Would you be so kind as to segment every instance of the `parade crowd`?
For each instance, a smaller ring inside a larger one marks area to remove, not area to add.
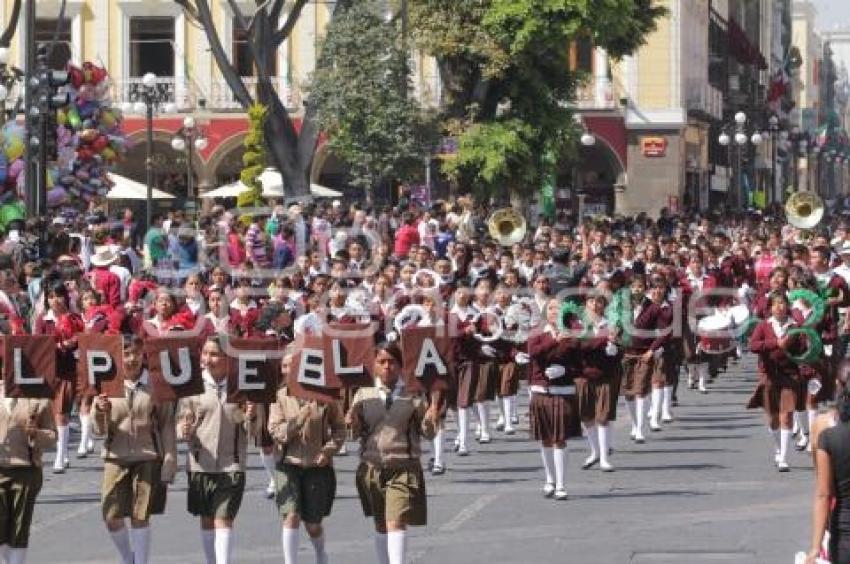
[[[427,524],[426,471],[433,480],[451,469],[451,457],[475,456],[475,446],[517,433],[522,420],[540,447],[544,499],[567,500],[570,468],[615,472],[613,423],[619,415],[632,423],[628,439],[640,446],[674,420],[680,396],[710,393],[712,382],[751,352],[759,358],[752,396],[740,407],[765,411],[765,448],[778,472],[788,472],[793,450],[813,452],[817,478],[810,562],[828,548],[833,562],[850,562],[850,405],[843,362],[850,333],[850,218],[834,213],[810,231],[792,227],[780,210],[704,215],[663,211],[659,217],[538,218],[533,227],[496,238],[486,224],[491,208],[464,197],[422,208],[405,200],[395,207],[369,209],[337,202],[271,206],[267,213],[245,218],[218,205],[191,220],[178,211],[155,217],[145,233],[128,209],[112,219],[102,212],[11,222],[0,245],[0,334],[54,336],[58,383],[51,399],[3,397],[0,415],[0,558],[11,564],[24,563],[36,499],[41,489],[44,452],[54,473],[63,474],[76,457],[92,456],[98,440],[103,461],[102,518],[123,563],[147,563],[151,542],[151,516],[165,511],[168,487],[178,470],[178,444],[185,443],[189,514],[198,517],[201,543],[208,563],[230,563],[249,452],[258,451],[268,478],[267,493],[280,509],[283,561],[296,563],[302,522],[319,564],[328,562],[322,521],[332,510],[337,485],[332,460],[357,444],[356,484],[365,517],[374,520],[376,562],[398,564],[405,562],[407,527]],[[374,385],[347,390],[337,401],[300,398],[285,386],[302,335],[320,335],[327,325],[374,323]],[[200,336],[203,392],[167,403],[152,400],[144,340],[187,332]],[[275,340],[284,350],[275,403],[227,402],[228,336]],[[449,326],[453,349],[446,385],[420,392],[411,390],[401,375],[403,334],[413,327]],[[77,336],[87,333],[123,335],[124,398],[88,394],[77,379]],[[571,439],[586,442],[588,455],[577,463],[568,462],[566,445]],[[519,413],[517,397],[529,393],[528,413]],[[489,410],[499,412],[494,427]]]

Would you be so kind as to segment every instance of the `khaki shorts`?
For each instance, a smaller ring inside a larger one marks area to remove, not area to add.
[[[36,498],[41,489],[43,480],[42,468],[33,466],[11,467],[0,468],[0,544],[9,546],[13,548],[27,548],[30,530]]]
[[[159,481],[160,464],[155,461],[149,461],[121,464],[105,460],[102,487],[102,512],[104,520],[108,520],[129,518],[139,521],[147,521],[154,510],[157,487]]]
[[[330,514],[336,491],[336,476],[332,466],[306,468],[282,463],[277,466],[275,474],[276,494],[276,501],[282,518],[294,513],[307,523],[319,523]]]
[[[362,461],[356,472],[356,485],[365,516],[374,518],[376,522],[401,522],[409,526],[423,526],[427,524],[427,502],[424,478],[422,470],[418,463],[404,468],[382,468]]]
[[[240,508],[245,486],[245,472],[218,473],[190,472],[188,479],[189,484],[187,498],[188,510],[192,515],[210,518],[234,520]]]

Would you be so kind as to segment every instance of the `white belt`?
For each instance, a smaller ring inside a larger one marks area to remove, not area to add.
[[[574,385],[560,386],[549,386],[548,388],[540,385],[533,385],[529,387],[532,394],[557,395],[576,395],[576,389]]]

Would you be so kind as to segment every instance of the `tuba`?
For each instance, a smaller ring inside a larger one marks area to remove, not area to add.
[[[516,243],[520,242],[524,239],[527,229],[525,218],[514,209],[509,207],[494,211],[489,217],[487,221],[488,230],[491,237],[497,241],[502,247],[510,247]]]
[[[785,205],[785,209],[787,221],[793,226],[799,229],[811,229],[817,225],[823,218],[825,211],[825,207],[821,198],[815,192],[801,191],[791,195]]]

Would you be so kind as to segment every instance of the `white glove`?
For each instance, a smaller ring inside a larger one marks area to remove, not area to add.
[[[663,354],[664,351],[663,348],[659,348],[653,352],[653,357],[657,360],[661,358]]]
[[[609,341],[606,346],[605,351],[607,356],[612,356],[612,357],[617,355],[618,349],[616,345],[612,342]]]
[[[387,342],[392,343],[398,341],[399,337],[398,333],[394,331],[391,331],[386,334],[386,338]]]
[[[740,299],[746,299],[749,293],[750,288],[749,287],[746,283],[743,283],[741,287],[738,290],[737,294]]]
[[[520,352],[515,355],[515,360],[516,364],[521,365],[526,365],[530,363],[530,356],[526,353]]]
[[[490,358],[494,358],[497,356],[497,352],[495,348],[488,344],[484,344],[481,348],[482,353],[486,356]]]
[[[829,344],[825,344],[827,345],[823,345],[823,351],[826,357],[831,357],[833,353],[833,345]]]
[[[544,373],[547,378],[551,380],[559,378],[564,376],[566,372],[565,367],[561,365],[553,365],[545,369]]]
[[[813,396],[818,394],[822,387],[822,385],[820,381],[816,379],[812,379],[808,381],[807,388],[808,394]]]

